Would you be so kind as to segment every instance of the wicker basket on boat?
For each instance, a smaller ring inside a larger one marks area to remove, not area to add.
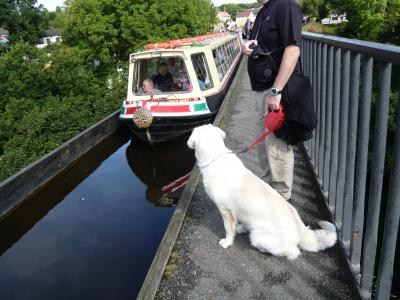
[[[135,125],[139,128],[144,128],[142,129],[148,128],[151,126],[153,119],[153,117],[149,109],[145,108],[140,108],[136,110],[133,115],[133,121]]]

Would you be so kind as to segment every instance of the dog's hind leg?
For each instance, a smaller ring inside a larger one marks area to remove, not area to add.
[[[288,245],[280,238],[272,234],[258,231],[253,229],[250,234],[250,239],[252,246],[256,248],[262,252],[268,252],[275,256],[285,256],[289,259],[293,259],[297,258],[300,254],[299,248],[295,245]]]
[[[219,210],[222,216],[225,229],[226,233],[226,237],[225,238],[220,240],[219,243],[223,248],[226,248],[232,245],[234,240],[235,234],[235,229],[237,220],[236,217],[231,210],[225,208],[219,207]]]

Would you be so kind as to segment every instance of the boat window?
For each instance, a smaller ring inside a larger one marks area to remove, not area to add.
[[[230,63],[229,61],[229,57],[227,53],[225,45],[221,45],[219,49],[220,49],[220,50],[223,55],[224,59],[223,63],[224,73],[228,73],[227,72],[229,68]]]
[[[213,50],[213,55],[217,70],[220,81],[223,77],[225,73],[225,71],[223,65],[224,65],[225,59],[220,47]]]
[[[199,86],[201,90],[206,90],[212,88],[213,88],[213,84],[208,66],[205,55],[204,53],[196,53],[198,54],[193,54],[191,57],[193,65],[197,78]]]
[[[233,52],[231,48],[231,41],[230,41],[225,45],[226,49],[227,53],[228,53],[229,63],[231,64],[233,60],[234,57]]]
[[[217,69],[219,78],[221,80],[225,75],[232,64],[232,63],[238,52],[239,48],[234,48],[233,43],[232,41],[220,46],[217,48],[213,50],[213,55]]]
[[[173,56],[171,57],[156,57],[148,59],[138,59],[135,63],[133,75],[133,85],[132,87],[134,94],[139,95],[169,93],[186,93],[191,91],[191,84],[184,61],[180,56]]]

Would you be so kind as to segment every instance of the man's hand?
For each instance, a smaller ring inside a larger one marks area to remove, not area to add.
[[[244,54],[246,55],[250,55],[252,53],[253,49],[249,47],[252,45],[256,45],[258,44],[257,40],[251,40],[247,41],[244,45]]]
[[[266,98],[266,101],[267,111],[275,111],[279,109],[279,107],[281,99],[281,94],[279,94],[275,96],[271,94],[268,94]]]

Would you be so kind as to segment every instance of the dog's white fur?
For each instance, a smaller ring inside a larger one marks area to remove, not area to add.
[[[318,223],[322,229],[312,230],[305,226],[294,207],[289,203],[275,190],[245,167],[238,157],[227,148],[224,143],[225,133],[220,129],[211,125],[204,125],[194,129],[187,143],[190,148],[195,149],[195,154],[198,166],[201,171],[206,192],[216,205],[221,213],[227,236],[218,242],[222,247],[226,248],[233,244],[235,233],[250,232],[250,240],[252,245],[263,252],[268,252],[276,256],[285,256],[289,259],[294,259],[300,255],[300,249],[316,252],[331,247],[336,243],[337,237],[335,227],[332,223],[322,221]]]

